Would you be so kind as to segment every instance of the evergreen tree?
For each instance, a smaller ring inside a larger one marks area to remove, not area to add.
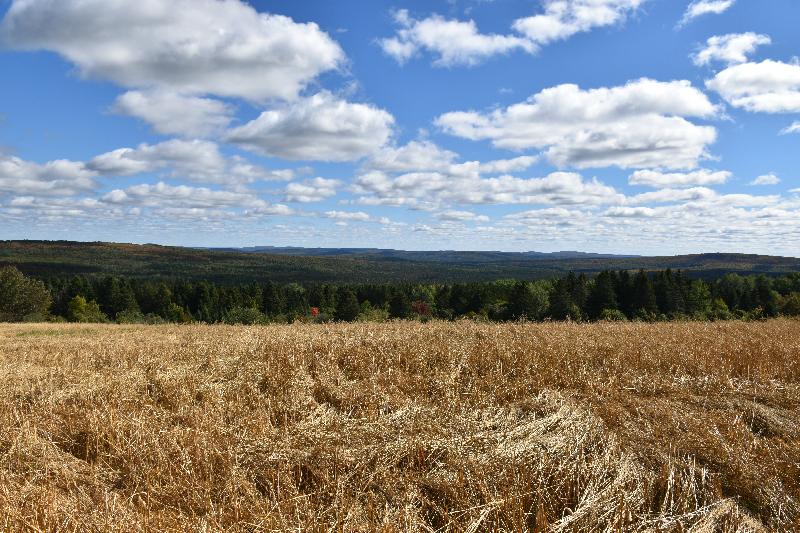
[[[356,320],[360,312],[360,306],[356,295],[352,289],[348,288],[341,288],[337,294],[337,300],[335,310],[335,316],[337,320],[350,322]]]
[[[633,314],[631,318],[638,316],[648,316],[658,312],[656,297],[652,283],[648,275],[642,269],[634,276],[633,285]]]
[[[263,302],[262,307],[263,311],[267,316],[274,317],[283,314],[285,311],[285,302],[280,287],[270,281],[264,286],[262,293],[262,298]]]
[[[533,285],[523,281],[517,281],[512,287],[509,295],[508,308],[508,318],[515,320],[526,318],[530,320],[537,320],[541,318],[546,311],[548,306],[548,296],[541,286]]]
[[[624,270],[618,273],[617,276],[616,292],[620,311],[628,317],[632,317],[634,314],[634,291],[633,278],[629,272]]]
[[[412,313],[411,303],[407,295],[404,290],[397,290],[389,301],[389,314],[390,318],[407,319]]]
[[[555,320],[581,320],[582,316],[580,307],[576,305],[572,298],[573,293],[571,285],[578,279],[573,276],[571,281],[569,277],[557,280],[554,284],[549,299],[549,316]]]
[[[591,288],[586,303],[586,314],[593,320],[600,319],[604,311],[614,311],[618,310],[618,305],[616,293],[616,288],[617,282],[615,274],[611,271],[604,271],[597,275]]]
[[[775,317],[778,313],[778,300],[779,296],[777,292],[773,291],[771,282],[765,275],[760,275],[755,279],[754,286],[755,298],[757,305],[762,311],[763,315],[767,317]]]

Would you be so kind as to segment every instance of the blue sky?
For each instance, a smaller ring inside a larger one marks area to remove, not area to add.
[[[421,249],[574,250],[655,255],[722,251],[795,255],[800,247],[800,38],[796,30],[800,6],[795,0],[480,0],[402,1],[308,0],[301,2],[218,0],[0,0],[0,239],[68,239],[206,246],[274,245]]]

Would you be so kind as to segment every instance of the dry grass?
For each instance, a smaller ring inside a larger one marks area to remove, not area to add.
[[[21,325],[0,327],[0,525],[9,530],[90,531],[553,531],[746,532],[800,530],[800,322],[778,320],[762,323],[672,324],[532,324],[498,325],[463,323],[251,327],[177,326],[154,327]]]

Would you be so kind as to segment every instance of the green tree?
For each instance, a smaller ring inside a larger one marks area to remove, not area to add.
[[[397,290],[389,301],[389,314],[390,318],[397,318],[404,319],[409,317],[412,312],[411,303],[406,293],[402,290]]]
[[[793,292],[788,295],[780,299],[779,303],[780,313],[786,316],[800,316],[800,292]]]
[[[517,320],[523,317],[532,320],[538,320],[542,318],[548,308],[549,302],[549,297],[546,290],[540,284],[532,284],[522,281],[517,281],[512,287],[509,295],[508,308],[508,314],[510,319]]]
[[[581,320],[582,314],[580,307],[574,301],[572,295],[573,293],[571,285],[577,278],[571,273],[571,277],[559,279],[553,285],[549,299],[549,316],[555,320]]]
[[[163,316],[168,322],[179,323],[190,323],[193,319],[190,313],[188,313],[186,309],[175,303],[170,303],[167,308],[165,313]]]
[[[25,277],[16,267],[5,267],[0,270],[0,322],[16,322],[24,320],[43,320],[47,315],[51,302],[51,296],[45,285],[40,281]]]
[[[604,271],[597,275],[591,288],[586,303],[586,308],[588,316],[594,320],[600,319],[605,311],[617,311],[618,309],[616,290],[617,281],[614,273],[610,271]]]
[[[633,311],[636,316],[645,316],[657,313],[658,309],[655,292],[650,277],[641,269],[635,276],[633,280]]]
[[[359,303],[355,293],[351,288],[339,288],[337,295],[337,300],[335,310],[335,316],[337,320],[350,322],[355,320],[359,317],[360,309]]]
[[[88,301],[82,296],[78,295],[71,300],[68,305],[67,319],[71,322],[88,323],[103,323],[108,322],[108,318],[101,310],[97,302],[93,300]]]

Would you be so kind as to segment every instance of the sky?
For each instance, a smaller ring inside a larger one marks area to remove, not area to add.
[[[126,242],[194,246],[374,247],[419,250],[579,251],[647,255],[729,252],[800,256],[800,2],[793,0],[369,0],[0,0],[0,238]]]

